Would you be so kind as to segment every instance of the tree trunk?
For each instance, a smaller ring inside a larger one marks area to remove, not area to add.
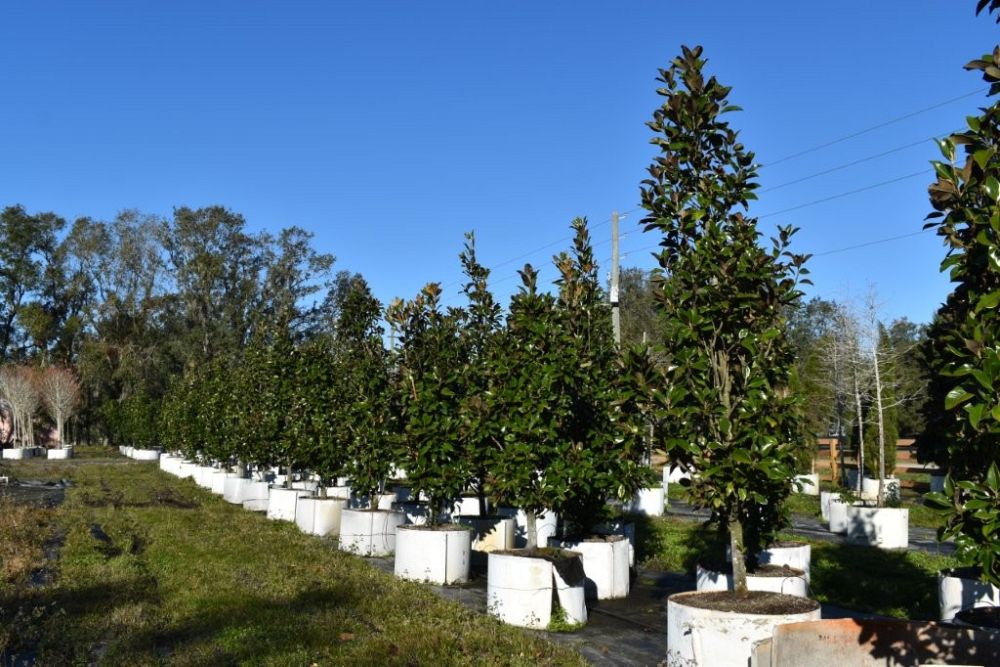
[[[878,472],[879,478],[877,492],[877,507],[884,507],[885,454],[884,427],[881,378],[879,366],[878,343],[876,342],[873,351],[873,366],[875,390],[876,394],[875,403],[877,418],[878,446],[878,460],[879,468]]]
[[[858,460],[857,464],[858,472],[858,478],[856,482],[856,489],[860,495],[862,487],[862,482],[864,474],[864,450],[863,419],[861,393],[857,377],[855,375],[854,384],[854,391],[857,413],[856,417],[857,423],[859,442]]]
[[[292,484],[292,462],[290,458],[286,460],[287,477],[285,481],[284,488],[291,488]]]
[[[738,519],[731,517],[728,520],[728,530],[730,538],[730,546],[732,562],[734,591],[739,594],[745,594],[747,591],[747,576],[745,554],[744,536],[742,522]]]
[[[486,496],[482,484],[477,487],[477,494],[480,516],[483,517],[487,516],[487,509]]]
[[[61,411],[57,411],[56,419],[58,439],[58,444],[61,448],[65,441],[63,430],[64,426],[64,422]]]
[[[530,549],[537,548],[538,544],[537,539],[537,519],[536,514],[532,511],[525,510],[526,520],[526,546]]]

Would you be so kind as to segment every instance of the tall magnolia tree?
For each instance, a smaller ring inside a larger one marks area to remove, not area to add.
[[[571,534],[584,535],[603,518],[608,498],[628,499],[648,481],[648,468],[643,465],[645,420],[641,403],[627,378],[613,342],[610,311],[600,287],[585,219],[574,220],[574,250],[556,257],[558,297],[537,291],[537,273],[528,265],[521,272],[523,287],[511,300],[508,318],[494,358],[493,385],[486,397],[492,411],[505,416],[500,440],[490,452],[490,491],[499,502],[519,506],[526,513],[528,546],[537,546],[536,515],[551,508],[564,519]]]
[[[416,298],[404,304],[396,304],[390,310],[389,318],[400,330],[399,395],[403,428],[399,459],[406,470],[408,481],[415,491],[428,497],[430,505],[429,521],[435,524],[442,511],[447,509],[471,485],[473,476],[472,457],[461,429],[462,370],[466,362],[466,355],[459,335],[462,313],[453,310],[446,312],[439,306],[440,286],[432,283],[424,287]]]
[[[662,105],[648,124],[662,153],[653,160],[641,189],[645,230],[661,233],[656,295],[663,321],[665,351],[671,360],[667,378],[676,391],[660,431],[670,458],[698,471],[688,491],[696,505],[712,509],[713,517],[729,534],[736,591],[746,592],[746,557],[768,540],[783,523],[782,502],[790,492],[794,469],[794,440],[800,429],[796,400],[788,389],[794,358],[785,334],[786,314],[799,299],[798,278],[806,258],[787,251],[794,228],[780,227],[768,250],[761,247],[757,221],[745,213],[757,187],[754,157],[737,139],[737,133],[722,117],[739,108],[728,104],[729,88],[703,73],[702,47],[682,47],[682,54],[660,73]]]
[[[931,328],[929,347],[933,352],[932,367],[931,408],[937,412],[936,419],[929,420],[928,429],[943,443],[944,453],[938,456],[951,467],[944,494],[931,494],[931,500],[950,511],[939,538],[954,538],[959,559],[981,568],[984,580],[1000,586],[1000,460],[1000,258],[1000,103],[995,101],[978,115],[967,118],[968,128],[939,142],[944,161],[933,163],[938,179],[929,187],[933,211],[928,217],[949,248],[940,268],[949,272],[954,288]],[[967,64],[965,68],[980,71],[991,86],[990,95],[1000,94],[1000,45],[993,52]],[[977,7],[998,11],[1000,3],[983,1]]]
[[[489,270],[480,264],[476,255],[474,235],[470,232],[466,236],[466,244],[460,258],[467,281],[463,288],[469,302],[460,329],[459,336],[465,362],[460,374],[460,399],[461,431],[473,476],[472,483],[478,495],[481,515],[487,515],[486,491],[489,452],[501,438],[504,421],[503,416],[490,408],[486,395],[490,388],[492,364],[495,358],[503,311],[488,288]]]
[[[561,338],[554,296],[538,291],[536,270],[527,264],[521,271],[522,287],[511,299],[505,328],[501,334],[493,371],[493,388],[487,395],[489,409],[505,415],[506,422],[501,440],[490,452],[489,494],[498,502],[518,507],[525,512],[527,547],[537,547],[537,515],[550,508],[553,497],[561,491],[554,486],[547,472],[562,464],[563,443],[558,436],[569,409],[568,397],[563,388],[571,371],[561,354]]]
[[[371,497],[383,488],[394,463],[394,449],[398,441],[398,411],[393,392],[393,375],[388,352],[383,343],[383,329],[380,324],[383,307],[372,294],[366,282],[358,275],[350,280],[339,308],[335,332],[335,363],[337,382],[336,402],[331,407],[335,414],[335,437],[344,449],[345,471],[356,494],[362,497]]]

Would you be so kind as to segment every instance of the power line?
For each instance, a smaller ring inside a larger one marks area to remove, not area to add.
[[[926,233],[930,229],[926,229],[896,236],[879,239],[836,249],[812,254],[813,257],[818,257],[830,255],[867,247],[890,242],[918,236]]]
[[[980,88],[970,92],[888,120],[861,130],[826,142],[788,155],[776,160],[766,163],[760,167],[771,167],[849,140],[927,112],[985,92],[986,89]]]
[[[927,176],[929,171],[925,168],[915,172],[888,180],[833,195],[758,216],[758,220],[767,218],[813,206],[823,203],[886,186],[921,175]]]
[[[898,152],[917,146],[922,145],[929,141],[935,141],[938,137],[926,137],[917,141],[849,162],[838,165],[816,173],[805,176],[773,186],[757,191],[761,194],[779,189],[806,181],[851,167]]]

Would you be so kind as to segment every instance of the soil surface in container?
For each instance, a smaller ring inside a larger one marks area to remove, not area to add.
[[[767,564],[763,565],[759,565],[752,571],[748,570],[748,575],[759,577],[803,577],[805,573],[802,570],[784,565]],[[729,575],[733,574],[731,562],[724,566],[708,565],[704,564],[700,565],[703,569],[723,574]]]
[[[528,558],[534,558],[547,560],[555,564],[560,562],[572,560],[578,558],[581,554],[569,550],[551,547],[538,547],[536,548],[525,548],[493,551],[494,554],[510,555]]]
[[[401,529],[419,531],[471,531],[471,527],[464,525],[450,523],[446,524],[441,524],[431,525],[427,524],[417,525],[408,525],[400,526]]]
[[[960,611],[955,618],[966,623],[980,627],[1000,630],[1000,607],[981,607]]]
[[[562,542],[571,543],[575,542],[598,543],[609,543],[618,542],[627,539],[624,535],[616,534],[611,534],[607,535],[589,535],[585,537],[573,536],[561,539]]]
[[[715,591],[685,596],[676,602],[687,606],[697,608],[740,613],[768,615],[779,615],[800,614],[814,611],[820,607],[819,603],[812,599],[762,591],[749,591],[745,593],[738,593],[730,591]]]
[[[528,558],[535,558],[549,561],[564,580],[571,585],[582,585],[585,578],[582,555],[578,552],[563,549],[547,547],[530,548],[492,552],[496,554],[510,555]]]
[[[779,548],[792,548],[805,546],[810,543],[803,541],[785,540],[781,540],[773,543],[767,548],[761,551],[766,551],[770,549]]]

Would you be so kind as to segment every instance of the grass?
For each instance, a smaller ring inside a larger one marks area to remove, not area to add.
[[[35,645],[38,665],[96,664],[101,665],[332,665],[584,664],[579,654],[444,600],[422,585],[400,581],[337,549],[331,542],[303,535],[292,525],[272,522],[225,503],[187,481],[175,480],[149,465],[127,463],[119,465],[75,465],[62,470],[74,483],[64,504],[55,510],[51,520],[65,536],[54,582],[39,591],[22,590],[20,602],[32,632],[21,626],[19,635]],[[52,468],[27,461],[15,473],[26,478],[30,470],[52,473]]]
[[[940,513],[924,505],[922,497],[908,490],[904,490],[901,506],[909,509],[909,526],[936,529],[942,525],[943,521]],[[793,514],[806,516],[819,519],[821,515],[819,497],[793,493],[786,499],[786,505]],[[668,488],[668,499],[686,501],[685,489],[679,484],[671,484]],[[823,490],[833,490],[832,486],[826,482],[821,485]]]
[[[954,558],[913,551],[889,552],[870,547],[812,541],[811,581],[812,596],[821,602],[859,611],[900,618],[932,620],[937,619],[937,570],[958,565]],[[641,520],[637,526],[637,557],[643,566],[654,570],[693,572],[698,561],[707,555],[720,553],[715,531],[706,528],[703,524],[667,517]]]
[[[44,564],[44,547],[52,532],[52,510],[15,505],[7,498],[0,498],[0,655],[15,639],[15,633],[19,625],[32,622],[38,606],[28,601],[25,594],[29,589],[30,576]]]

